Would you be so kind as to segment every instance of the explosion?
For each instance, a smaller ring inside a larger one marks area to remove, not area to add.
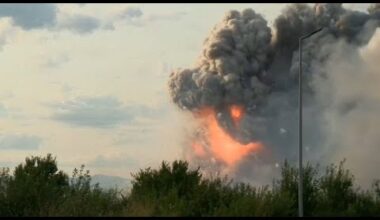
[[[261,148],[262,144],[258,142],[253,142],[246,144],[242,144],[235,140],[227,133],[223,129],[218,123],[217,116],[216,112],[211,108],[205,108],[197,112],[197,118],[202,121],[203,127],[206,130],[203,134],[206,140],[203,144],[196,142],[199,140],[195,140],[193,144],[194,151],[197,156],[204,157],[206,156],[206,148],[210,152],[212,157],[216,159],[221,161],[229,166],[234,166],[238,162],[244,158],[247,154],[257,152]],[[231,116],[235,123],[238,123],[242,116],[242,108],[238,106],[231,106]]]
[[[235,124],[235,125],[239,123],[242,118],[243,114],[244,114],[243,109],[242,107],[235,105],[234,105],[230,107],[230,114]]]
[[[318,100],[316,93],[320,91],[316,79],[327,79],[332,73],[325,67],[335,52],[348,45],[352,54],[358,54],[359,48],[367,44],[379,26],[380,16],[379,4],[372,5],[366,13],[343,8],[342,4],[316,4],[313,8],[306,4],[293,4],[286,7],[280,16],[275,19],[273,27],[269,27],[263,16],[250,9],[228,12],[220,23],[215,26],[204,42],[203,50],[195,67],[175,70],[171,73],[169,81],[169,90],[172,101],[183,110],[191,111],[196,120],[200,122],[200,127],[194,139],[189,141],[195,157],[201,160],[215,159],[228,167],[233,167],[239,164],[249,164],[261,163],[274,164],[285,158],[291,160],[296,158],[297,128],[297,99],[299,58],[298,53],[298,38],[321,27],[325,29],[303,43],[304,54],[303,61],[305,86],[304,90],[305,108],[305,140],[310,144],[326,142],[323,129],[325,116],[317,113],[329,107]],[[313,132],[306,132],[310,128],[314,128]],[[323,152],[316,148],[314,152]],[[263,152],[272,152],[269,156]],[[235,172],[246,169],[242,167]],[[253,155],[258,156],[255,162]]]

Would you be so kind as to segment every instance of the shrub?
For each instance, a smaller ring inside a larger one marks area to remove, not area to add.
[[[64,189],[68,184],[68,176],[61,171],[58,171],[56,160],[49,153],[46,158],[36,157],[26,158],[25,163],[17,166],[14,171],[13,176],[9,178],[8,184],[6,188],[6,198],[10,215],[15,216],[49,216],[48,210],[58,205],[61,200],[64,193]]]
[[[36,157],[26,158],[25,163],[17,166],[11,176],[8,168],[0,169],[0,216],[285,216],[298,216],[298,169],[290,165],[287,161],[283,164],[280,178],[274,182],[272,190],[268,186],[254,187],[246,183],[239,183],[224,177],[204,178],[198,169],[189,169],[189,165],[186,161],[163,162],[158,169],[146,168],[133,175],[132,188],[129,195],[125,195],[115,188],[106,190],[91,182],[90,170],[85,170],[83,165],[78,169],[74,169],[71,179],[63,171],[58,171],[56,159],[49,154],[45,157]],[[380,180],[374,181],[372,189],[364,191],[354,185],[354,176],[344,166],[344,160],[338,166],[332,165],[327,167],[324,173],[320,176],[318,166],[306,165],[304,169],[304,216],[380,216]]]

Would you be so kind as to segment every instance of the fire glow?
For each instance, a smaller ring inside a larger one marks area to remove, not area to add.
[[[214,158],[225,163],[229,166],[232,166],[241,160],[250,153],[258,151],[263,145],[259,142],[252,142],[246,145],[242,144],[235,140],[220,127],[217,120],[215,110],[211,108],[203,108],[197,115],[202,121],[206,130],[205,135],[208,143],[208,147],[209,151]],[[242,118],[244,113],[243,108],[239,106],[230,106],[230,115],[236,126]],[[205,146],[198,142],[194,142],[192,146],[195,154],[200,157],[205,157],[206,153]]]
[[[242,111],[244,111],[242,107],[236,105],[232,105],[230,108],[230,114],[236,126],[238,122],[239,123],[242,117],[244,112]]]

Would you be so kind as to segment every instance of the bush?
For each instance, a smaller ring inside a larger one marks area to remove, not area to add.
[[[7,190],[9,183],[10,179],[9,170],[8,168],[2,168],[0,171],[0,216],[8,216],[12,213],[9,212],[9,204],[7,198]]]
[[[194,204],[189,205],[186,201],[190,201],[192,196],[195,195],[201,179],[201,175],[198,170],[190,171],[188,168],[188,163],[181,161],[174,161],[171,168],[167,162],[163,162],[159,170],[153,170],[149,168],[142,170],[138,173],[132,175],[134,179],[132,182],[132,190],[129,198],[130,202],[129,213],[132,215],[137,215],[136,210],[141,210],[143,215],[162,215],[166,216],[177,215],[191,215]]]
[[[188,163],[184,161],[175,161],[170,164],[164,161],[158,169],[146,168],[133,175],[132,188],[130,194],[124,195],[116,189],[107,190],[100,188],[98,184],[92,185],[89,171],[84,169],[84,164],[79,169],[74,169],[71,179],[63,171],[58,171],[56,160],[49,154],[45,157],[36,157],[26,158],[25,163],[17,166],[12,175],[4,168],[0,170],[0,216],[285,216],[298,216],[298,169],[291,166],[286,160],[282,167],[281,177],[274,182],[272,189],[267,186],[255,187],[245,183],[238,183],[225,177],[204,178],[198,169],[191,170]],[[304,216],[380,216],[380,180],[374,181],[372,189],[364,191],[354,185],[354,177],[348,170],[344,169],[344,160],[338,166],[332,165],[327,167],[324,173],[320,176],[318,166],[306,165],[304,169]]]
[[[97,185],[91,185],[91,178],[88,171],[84,172],[84,165],[79,171],[75,168],[70,182],[67,174],[62,171],[58,171],[56,160],[49,154],[45,157],[36,157],[26,158],[25,164],[21,164],[16,167],[12,176],[9,173],[9,169],[3,169],[0,173],[0,216],[108,216],[121,215],[123,210],[126,205],[126,199],[119,196],[119,192],[115,189],[106,190],[102,189]]]
[[[273,213],[277,216],[281,215],[290,216],[298,216],[298,187],[299,175],[298,168],[291,167],[286,160],[283,166],[282,165],[281,179],[275,183],[273,191],[274,195],[277,199],[282,198],[287,198],[275,201],[279,207],[276,208],[276,213]],[[317,176],[318,174],[318,165],[314,168],[309,162],[303,169],[304,174],[303,177],[303,188],[304,216],[312,216],[314,213],[316,205],[318,201],[318,193],[319,181]]]
[[[61,171],[58,171],[56,160],[49,153],[46,158],[36,157],[26,158],[25,163],[17,166],[14,171],[13,176],[9,178],[6,190],[6,201],[8,209],[8,214],[15,216],[49,216],[48,210],[49,210],[58,205],[64,193],[64,189],[68,184],[68,176]]]
[[[69,187],[65,188],[65,193],[61,203],[59,207],[52,212],[52,215],[57,216],[63,215],[66,216],[110,216],[121,215],[121,211],[125,204],[125,200],[121,200],[118,196],[119,192],[115,189],[111,189],[107,190],[101,189],[98,184],[92,185],[91,182],[91,177],[88,169],[85,173],[83,164],[80,169],[74,169],[72,177],[70,183]]]

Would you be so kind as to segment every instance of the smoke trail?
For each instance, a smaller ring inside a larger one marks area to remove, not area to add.
[[[368,45],[358,50],[350,45],[343,41],[336,44],[334,50],[329,60],[324,67],[326,72],[332,73],[323,77],[317,74],[314,79],[315,97],[320,106],[323,106],[321,115],[322,115],[321,121],[323,125],[318,128],[325,131],[324,138],[318,143],[330,156],[329,158],[331,162],[347,158],[347,167],[353,171],[358,181],[367,188],[374,178],[380,178],[377,167],[380,161],[378,156],[380,152],[380,122],[379,118],[380,106],[380,97],[379,93],[380,77],[380,72],[378,67],[378,63],[380,55],[380,29],[378,29],[370,41]]]
[[[293,162],[297,157],[298,135],[297,131],[298,83],[298,38],[320,27],[324,27],[324,31],[305,41],[303,61],[305,90],[304,102],[304,139],[306,159],[319,162],[332,160],[345,150],[349,151],[353,143],[359,144],[360,133],[354,133],[358,121],[361,114],[369,119],[376,116],[368,113],[362,103],[357,101],[358,93],[354,92],[357,87],[355,83],[373,79],[367,74],[369,65],[360,53],[360,48],[375,40],[373,36],[380,22],[380,8],[378,3],[370,6],[367,13],[344,9],[341,4],[317,4],[313,7],[303,4],[293,4],[285,8],[280,16],[275,20],[273,30],[269,27],[266,20],[252,9],[228,12],[222,21],[214,27],[204,43],[203,50],[195,67],[175,70],[169,77],[169,91],[173,102],[182,109],[194,112],[207,107],[215,109],[218,113],[218,119],[220,126],[239,142],[245,144],[259,139],[267,147],[267,153],[248,156],[234,172],[235,178],[268,182],[277,171],[274,164],[280,163],[286,158]],[[234,126],[228,110],[231,105],[244,106],[245,113],[239,125]],[[369,105],[374,99],[368,99],[376,93],[375,89],[370,90],[364,86],[360,94],[367,98]],[[375,148],[376,135],[368,135],[367,147]],[[356,113],[347,120],[347,111]],[[346,133],[350,138],[343,137]]]

